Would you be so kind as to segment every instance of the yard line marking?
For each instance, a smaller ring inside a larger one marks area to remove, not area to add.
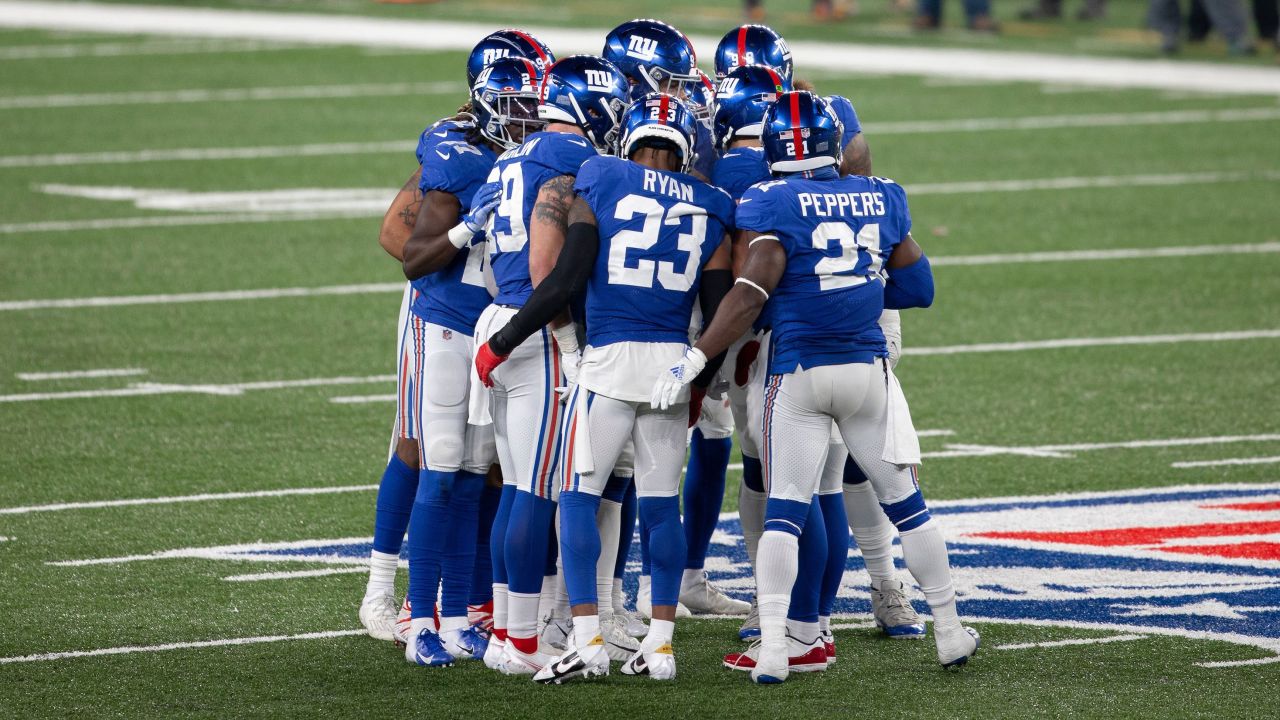
[[[1171,463],[1171,467],[1176,468],[1192,468],[1226,466],[1233,466],[1263,464],[1271,464],[1280,463],[1280,456],[1273,456],[1269,457],[1261,457],[1235,458],[1205,461],[1191,461],[1175,462]]]
[[[385,395],[342,396],[333,397],[329,399],[331,403],[340,404],[356,404],[382,402],[395,402],[398,397],[394,394],[387,394]]]
[[[298,49],[305,46],[248,40],[212,40],[200,41],[167,39],[128,43],[110,43],[9,46],[0,48],[0,60],[50,59],[92,57],[116,57],[150,55],[214,54]]]
[[[1113,636],[1094,638],[1079,638],[1054,641],[1019,643],[996,645],[993,649],[1002,650],[1014,650],[1036,648],[1048,648],[1072,646],[1101,644],[1131,641],[1146,639],[1150,636],[1138,634],[1122,634]]]
[[[334,494],[377,490],[378,484],[340,486],[279,489],[275,490],[239,491],[216,493],[203,493],[188,495],[92,501],[71,502],[0,508],[0,515],[14,515],[72,510],[151,505],[277,497]]]
[[[61,94],[0,97],[0,109],[27,109],[193,103],[260,101],[373,97],[391,97],[411,95],[435,95],[457,93],[467,89],[463,83],[448,81],[444,82],[392,83],[265,87],[225,89],[184,89],[165,91],[143,91],[107,93]]]
[[[113,202],[128,202],[138,209],[214,213],[300,213],[365,212],[381,216],[394,198],[395,191],[385,188],[324,188],[308,187],[224,192],[192,191],[179,188],[144,188],[123,186],[71,185],[65,184],[38,184],[33,188],[42,193]]]
[[[910,195],[955,194],[986,192],[1023,192],[1028,191],[1187,185],[1198,184],[1280,180],[1280,171],[1219,171],[1195,173],[1143,174],[1116,176],[1066,177],[1013,180],[969,181],[917,184],[910,184],[905,186]]]
[[[201,641],[169,643],[149,646],[128,646],[87,650],[57,652],[0,658],[0,665],[5,664],[48,661],[75,658],[141,653],[149,653],[173,650],[271,643],[298,640],[327,639],[367,634],[363,629],[327,631],[288,635],[260,636]]]
[[[325,378],[313,378],[225,384],[180,384],[136,383],[124,388],[59,392],[0,395],[0,403],[112,397],[124,397],[173,394],[240,395],[247,391],[290,389],[337,385],[348,385],[382,383],[395,381],[396,375],[377,375],[373,376],[344,376]]]
[[[978,132],[1008,130],[1033,130],[1066,128],[1180,124],[1260,121],[1280,119],[1280,107],[1260,107],[1216,110],[1203,109],[1147,112],[1055,115],[1043,116],[977,118],[927,121],[873,122],[862,126],[871,136],[902,134],[927,134],[947,132]]]
[[[1280,442],[1280,434],[1259,434],[1255,435],[1220,436],[1126,441],[1117,442],[1022,446],[969,445],[946,445],[943,451],[923,452],[921,458],[954,458],[983,457],[995,455],[1019,455],[1049,457],[1071,457],[1070,453],[1117,449],[1143,449],[1244,443],[1249,442]]]
[[[117,368],[113,369],[95,369],[74,371],[14,373],[17,378],[26,381],[37,381],[71,379],[134,376],[147,374],[148,370],[141,368]]]
[[[223,224],[258,223],[347,219],[363,219],[381,215],[383,211],[359,210],[338,210],[333,212],[321,211],[275,213],[227,213],[184,215],[164,215],[122,218],[108,218],[62,221],[45,221],[25,223],[0,224],[0,234],[20,234],[40,232],[68,232],[90,230],[216,225]]]
[[[288,560],[279,556],[269,556],[261,553],[283,550],[317,548],[356,543],[372,543],[372,536],[361,537],[275,542],[261,542],[211,547],[181,548],[127,556],[57,561],[46,561],[47,566],[74,567],[117,564],[164,559],[190,558],[199,559],[231,559],[270,562]],[[367,564],[368,560],[338,556],[308,556],[305,562],[351,565]]]
[[[126,306],[156,304],[176,304],[198,302],[213,302],[305,297],[403,292],[405,285],[401,283],[375,283],[314,287],[272,288],[266,289],[168,294],[24,300],[0,302],[0,311]]]
[[[875,45],[798,41],[790,47],[804,67],[842,71],[1023,81],[1046,83],[1280,95],[1280,77],[1271,69],[1199,62],[1080,57],[1042,53],[895,45]],[[0,26],[121,33],[224,37],[336,45],[419,48],[425,50],[470,50],[476,38],[490,32],[492,26],[476,23],[261,11],[76,3],[0,1]],[[598,51],[601,28],[570,28],[530,26],[524,29],[565,53]],[[695,36],[690,40],[706,52],[719,38]]]
[[[1001,254],[940,256],[931,259],[932,266],[958,266],[1058,262],[1187,257],[1210,255],[1272,253],[1280,252],[1280,241],[1236,245],[1205,245],[1144,248],[1126,248],[1091,250],[1053,251]]]
[[[416,141],[393,140],[395,141],[315,143],[286,146],[150,149],[141,150],[8,156],[0,156],[0,168],[63,166],[67,165],[116,164],[173,161],[200,161],[234,159],[247,159],[411,152],[416,146]]]
[[[1051,349],[1201,342],[1220,342],[1275,338],[1280,338],[1280,330],[1253,330],[1203,333],[1141,335],[1086,338],[1073,338],[1001,343],[983,343],[963,345],[926,347],[905,347],[902,351],[903,355],[923,356],[977,353],[1010,352]]]
[[[286,571],[248,574],[228,576],[223,578],[224,581],[237,582],[248,582],[319,577],[342,574],[368,573],[367,564],[348,568],[329,568],[312,570]]]
[[[1197,666],[1207,668],[1220,668],[1250,666],[1272,664],[1280,662],[1280,655],[1245,660],[1201,662],[1196,663]]]

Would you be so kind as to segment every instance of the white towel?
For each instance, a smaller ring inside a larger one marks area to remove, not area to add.
[[[887,396],[885,418],[885,433],[882,460],[899,465],[915,465],[921,463],[921,454],[918,436],[913,425],[908,404],[899,382],[891,369],[885,366]]]
[[[575,415],[569,419],[570,426],[574,428],[573,445],[573,469],[576,474],[590,477],[594,472],[594,455],[591,442],[588,404],[586,400],[586,395],[589,391],[579,386],[574,391],[575,396],[569,411]]]

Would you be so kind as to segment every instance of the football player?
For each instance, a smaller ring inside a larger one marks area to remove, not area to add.
[[[488,406],[496,433],[504,480],[516,487],[505,526],[501,564],[497,560],[500,550],[495,544],[495,637],[485,658],[487,664],[508,674],[534,674],[551,659],[538,648],[539,601],[555,509],[553,472],[561,451],[558,427],[562,411],[556,389],[575,380],[578,348],[575,327],[566,314],[516,346],[489,340],[519,310],[550,271],[563,244],[568,210],[573,198],[573,179],[584,161],[616,147],[619,119],[628,95],[625,77],[611,63],[593,56],[571,56],[552,65],[544,79],[538,113],[548,123],[545,131],[526,137],[523,146],[501,155],[489,178],[499,185],[499,202],[486,239],[498,294],[476,326],[477,366],[486,358],[503,357],[507,361],[487,378],[493,392]],[[495,538],[504,520],[501,512],[495,524]]]
[[[624,116],[620,158],[596,157],[585,162],[578,174],[568,236],[555,268],[522,309],[490,342],[505,347],[516,345],[550,321],[580,288],[585,287],[587,341],[564,427],[564,477],[560,496],[562,554],[574,620],[574,646],[535,675],[534,681],[549,683],[609,674],[609,662],[598,619],[596,572],[602,542],[594,521],[607,478],[628,439],[636,448],[636,486],[653,568],[653,620],[639,651],[623,665],[622,672],[668,680],[676,675],[672,636],[685,554],[684,534],[680,526],[678,488],[691,409],[685,395],[659,409],[649,404],[653,383],[687,345],[687,331],[695,299],[701,295],[704,316],[710,318],[731,282],[727,231],[732,225],[733,204],[727,194],[688,175],[697,130],[692,108],[670,94],[651,93],[634,102]],[[476,363],[483,379],[499,358],[487,362],[483,348]],[[702,388],[716,369],[710,367],[698,384]]]
[[[408,629],[408,623],[397,624],[397,605],[394,598],[394,580],[399,556],[418,487],[420,455],[418,414],[421,403],[422,323],[418,314],[410,312],[410,307],[419,303],[419,291],[413,282],[406,283],[399,316],[397,350],[397,409],[393,426],[392,450],[379,487],[370,575],[358,616],[372,637],[391,641]],[[404,247],[416,223],[424,199],[420,186],[423,163],[431,157],[437,143],[457,140],[454,134],[473,122],[469,101],[454,116],[434,123],[422,132],[416,151],[418,167],[393,200],[380,228],[379,243],[398,263],[404,260]],[[482,39],[469,54],[467,65],[468,88],[485,65],[502,57],[512,56],[529,58],[540,70],[554,59],[547,47],[527,33],[513,29],[494,32]],[[489,602],[488,561],[477,562],[477,592],[473,594],[472,602],[477,608]],[[485,488],[482,497],[482,524],[492,524],[497,488]]]
[[[841,468],[838,458],[830,458],[819,494],[833,547],[848,545],[840,516],[847,518],[871,578],[873,618],[885,634],[896,639],[923,638],[925,629],[906,596],[905,585],[897,578],[892,555],[893,528],[879,507],[874,492],[850,457]],[[733,70],[755,62],[773,69],[789,85],[792,80],[793,65],[789,47],[775,31],[763,25],[744,25],[725,34],[715,52],[716,73],[722,78],[721,119],[716,128],[718,146],[725,152],[723,171],[717,166],[716,183],[737,198],[752,184],[770,178],[758,141],[758,124],[766,105],[744,101],[758,92],[740,84],[743,77],[724,82]],[[730,388],[730,397],[741,429],[744,467],[739,504],[745,542],[752,559],[763,525],[765,496],[757,452],[763,377],[762,371],[752,374],[764,335],[742,341],[739,351],[729,353],[737,381]],[[871,175],[871,155],[851,101],[839,95],[825,98],[843,127],[840,174]],[[830,653],[834,654],[834,637],[829,630],[829,618],[848,553],[830,553],[822,591],[823,629]],[[879,320],[889,348],[891,366],[896,365],[902,343],[899,311],[887,308]],[[739,633],[743,640],[759,635],[754,610]],[[831,452],[843,454],[837,447],[842,441],[833,427]],[[768,90],[769,78],[756,77],[760,87]],[[768,324],[758,320],[757,332]]]
[[[818,486],[832,419],[900,534],[906,563],[932,608],[938,659],[945,668],[963,664],[977,651],[979,635],[959,622],[945,544],[916,482],[920,450],[901,388],[886,361],[888,351],[878,320],[883,308],[928,307],[933,301],[933,283],[928,261],[910,234],[911,221],[903,188],[886,179],[839,175],[842,129],[823,99],[807,91],[784,92],[765,115],[762,133],[765,157],[778,180],[757,184],[744,194],[737,209],[737,226],[749,250],[736,284],[700,341],[655,384],[654,396],[660,406],[679,401],[685,385],[706,366],[706,357],[722,352],[746,331],[771,296],[772,345],[768,361],[761,448],[769,499],[756,562],[761,636],[750,676],[758,683],[785,681],[792,659],[821,646],[816,606],[802,615],[788,606],[801,564],[811,566],[818,553],[807,555],[797,547],[818,506],[811,502]]]
[[[496,458],[492,426],[468,424],[467,404],[474,325],[491,300],[483,275],[484,252],[470,245],[498,204],[497,189],[484,183],[500,151],[518,147],[523,138],[541,126],[536,112],[538,72],[532,61],[507,56],[482,69],[471,91],[475,124],[449,133],[442,131],[422,166],[420,187],[425,199],[413,233],[403,250],[406,277],[422,282],[421,303],[413,309],[423,324],[422,406],[419,414],[423,467],[409,528],[410,598],[412,616],[405,658],[420,665],[450,665],[456,657],[482,658],[488,642],[482,630],[468,625],[467,608],[475,559],[479,504],[487,473]],[[431,610],[440,589],[440,634],[436,634]]]

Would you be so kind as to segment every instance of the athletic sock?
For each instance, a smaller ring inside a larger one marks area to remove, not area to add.
[[[797,573],[791,589],[791,598],[786,617],[791,621],[816,624],[819,613],[820,595],[825,573],[827,556],[827,534],[820,504],[814,499],[808,505],[808,510],[804,525],[797,544]]]
[[[761,537],[758,550],[758,559],[756,575],[758,592],[757,598],[762,642],[775,646],[784,642],[786,617],[792,591],[798,572],[798,538],[794,534],[777,530],[766,530]]]
[[[517,650],[530,656],[538,651],[538,593],[519,593],[508,590],[507,640]]]
[[[587,649],[594,639],[601,634],[601,621],[598,615],[586,615],[582,616],[573,616],[574,647]]]
[[[466,617],[474,573],[477,548],[476,538],[479,521],[478,513],[486,476],[460,470],[454,476],[447,506],[449,531],[444,540],[441,555],[441,615],[451,617]]]
[[[494,636],[502,640],[506,640],[508,577],[506,572],[505,551],[505,541],[511,506],[517,491],[514,485],[504,484],[491,530],[490,541],[490,554],[492,562],[492,580],[494,611]]]
[[[479,505],[474,566],[469,605],[482,605],[492,600],[493,564],[491,554],[491,536],[502,494],[502,487],[491,486],[486,483],[482,491]]]
[[[627,482],[625,493],[621,506],[619,541],[617,556],[614,571],[614,576],[620,591],[621,587],[621,581],[624,577],[637,525],[638,511],[638,504],[634,480],[633,478],[624,478]]]
[[[373,549],[379,552],[398,556],[408,525],[418,485],[419,471],[403,462],[394,452],[386,466],[380,482],[376,505]]]
[[[835,600],[842,582],[847,562],[850,532],[844,506],[842,493],[818,495],[826,537],[826,563],[824,567],[818,606],[820,616],[829,616],[833,611]]]
[[[956,629],[960,625],[955,606],[955,595],[950,573],[947,549],[937,524],[932,518],[920,490],[916,490],[906,497],[883,505],[884,512],[899,530],[905,563],[925,596],[934,616],[935,633]]]
[[[820,624],[816,621],[810,622],[796,620],[788,618],[786,622],[787,634],[799,641],[808,645],[811,645],[818,641],[821,636]]]
[[[762,468],[759,459],[743,455],[743,473],[739,501],[739,512],[744,541],[752,567],[757,566],[758,545],[763,531],[767,496],[763,486]]]
[[[641,644],[641,651],[653,652],[664,645],[672,642],[674,630],[674,621],[654,619],[650,622],[648,632],[643,640]]]
[[[642,524],[649,536],[652,588],[651,603],[655,606],[677,605],[686,552],[685,537],[680,521],[678,496],[664,497],[641,497],[639,501]]]
[[[825,615],[820,615],[818,622],[819,632],[824,635],[832,633],[830,625],[831,619],[830,613]]]
[[[553,528],[555,504],[550,500],[518,489],[515,494],[508,523],[504,549],[508,592],[507,615],[508,639],[523,652],[533,652],[537,650],[536,639],[537,624],[539,617],[539,596],[550,550],[548,541]]]
[[[695,429],[692,435],[683,491],[684,516],[683,524],[687,548],[686,568],[703,569],[711,538],[717,525],[724,494],[726,473],[732,446],[731,438],[706,439],[700,429]]]
[[[418,489],[410,522],[408,542],[409,558],[409,582],[408,597],[411,604],[413,618],[432,615],[438,596],[442,564],[442,551],[453,527],[448,510],[448,500],[457,473],[423,469],[420,474]]]
[[[596,578],[599,559],[601,555],[601,539],[596,526],[597,515],[601,504],[601,498],[591,493],[575,491],[563,491],[560,496],[559,505],[561,529],[561,555],[563,559],[566,586],[571,606],[598,603]]]
[[[873,487],[851,457],[846,462],[843,489],[843,499],[850,529],[863,558],[868,573],[874,585],[878,586],[882,581],[895,579],[896,575],[892,549],[894,528],[879,503]]]
[[[507,626],[508,614],[507,610],[508,596],[506,583],[493,583],[493,637],[505,641],[507,637]]]
[[[370,555],[370,570],[365,597],[369,597],[380,593],[394,590],[394,585],[399,559],[398,554],[385,553],[373,550]]]
[[[612,602],[613,610],[615,615],[625,612],[626,608],[625,604],[626,600],[623,590],[623,583],[622,578],[615,577],[613,582],[612,595]]]
[[[600,545],[597,555],[595,575],[597,603],[601,606],[601,614],[612,615],[612,604],[613,574],[619,536],[619,523],[621,512],[621,503],[610,500],[602,499],[597,512],[596,521],[597,535]]]

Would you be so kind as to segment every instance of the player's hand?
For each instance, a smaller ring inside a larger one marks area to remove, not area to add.
[[[483,184],[476,192],[472,199],[470,210],[462,217],[462,221],[468,229],[477,234],[482,232],[489,218],[497,207],[501,200],[501,185],[497,182]]]
[[[740,387],[748,384],[751,366],[756,360],[760,350],[760,343],[754,339],[746,343],[740,348],[736,358],[734,377],[734,383]]]
[[[651,406],[657,409],[666,410],[676,403],[676,399],[685,386],[692,382],[705,366],[707,361],[705,354],[697,348],[689,347],[680,360],[661,375],[655,383],[651,396]]]
[[[482,383],[487,387],[493,387],[493,382],[491,376],[492,372],[502,363],[506,360],[508,356],[500,356],[494,353],[487,342],[478,349],[476,354],[475,363],[477,373]]]
[[[689,408],[688,427],[693,428],[698,422],[700,418],[703,402],[707,393],[706,389],[700,388],[696,386],[691,386],[691,394]]]
[[[561,352],[561,370],[566,381],[566,385],[572,386],[577,382],[580,358],[580,354],[576,351],[571,352]]]

